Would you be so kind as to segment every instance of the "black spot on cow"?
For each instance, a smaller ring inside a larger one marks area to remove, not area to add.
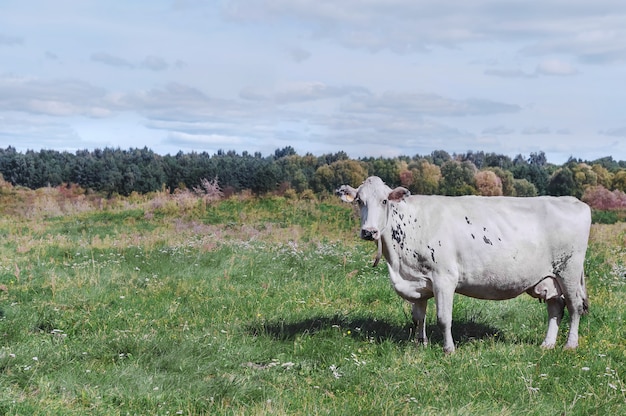
[[[493,243],[485,236],[483,236],[483,240],[485,244],[493,245]]]
[[[405,238],[405,234],[400,224],[395,225],[397,226],[392,227],[392,239],[398,243],[403,245],[404,240]]]
[[[468,225],[471,225],[472,224],[468,217],[466,216],[465,215],[465,220]]]
[[[435,255],[435,249],[429,245],[426,247],[430,250],[431,254],[432,261],[436,263],[435,257],[434,253]]]
[[[475,239],[475,235],[473,234],[471,234],[472,238]]]
[[[483,231],[486,232],[487,232],[487,231],[486,227],[483,227]]]
[[[438,242],[439,247],[443,246],[441,245],[441,241],[438,241]]]
[[[555,275],[559,276],[566,268],[573,254],[574,253],[565,253],[563,254],[552,261],[552,265]]]

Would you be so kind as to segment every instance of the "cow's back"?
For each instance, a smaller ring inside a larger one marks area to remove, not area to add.
[[[457,292],[478,298],[501,299],[515,297],[536,284],[544,277],[558,275],[565,266],[582,269],[591,220],[588,206],[572,197],[540,197],[528,198],[467,196],[459,197],[425,196],[415,195],[393,206],[390,225],[395,232],[394,249],[405,273],[415,273],[415,270],[428,271],[432,278],[443,275],[453,275],[457,280]]]

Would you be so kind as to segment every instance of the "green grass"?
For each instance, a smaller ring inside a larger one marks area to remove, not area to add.
[[[389,284],[385,264],[371,268],[375,247],[356,238],[357,221],[350,207],[333,202],[290,201],[279,198],[231,199],[205,207],[201,204],[185,213],[142,205],[39,219],[11,215],[0,220],[0,413],[9,415],[244,414],[499,414],[622,414],[626,409],[626,305],[626,227],[622,225],[595,225],[586,265],[592,312],[581,321],[581,346],[574,352],[562,350],[568,319],[564,319],[557,349],[548,352],[539,347],[546,330],[546,307],[527,296],[499,303],[456,297],[453,332],[459,348],[454,355],[444,356],[432,304],[427,319],[430,347],[415,347],[409,305],[396,296]]]

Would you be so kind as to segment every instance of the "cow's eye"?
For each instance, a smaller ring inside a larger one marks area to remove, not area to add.
[[[386,205],[387,203],[387,199],[384,199],[382,202],[383,205]]]

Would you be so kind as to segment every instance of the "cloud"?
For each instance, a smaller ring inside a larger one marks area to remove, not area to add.
[[[454,100],[430,93],[407,93],[387,92],[381,95],[365,97],[360,97],[351,101],[344,109],[351,112],[398,113],[444,117],[450,117],[483,115],[520,112],[521,108],[517,105],[510,104],[481,99]]]
[[[271,102],[278,104],[286,104],[337,98],[355,95],[362,96],[370,94],[364,87],[344,86],[332,86],[319,82],[299,82],[281,85],[274,90],[270,91],[263,89],[251,87],[247,87],[242,90],[239,95],[243,99],[252,101]]]
[[[515,132],[515,130],[501,125],[497,126],[483,129],[481,134],[492,135],[509,135]]]
[[[483,72],[486,75],[507,78],[516,78],[529,79],[536,78],[539,76],[569,76],[578,74],[578,70],[568,63],[558,59],[546,59],[538,64],[533,72],[526,72],[520,69],[488,69]]]
[[[538,135],[549,134],[551,133],[551,129],[547,127],[526,127],[520,132],[524,135]]]
[[[12,36],[0,34],[0,46],[12,46],[19,45],[23,44],[23,38],[19,37]]]
[[[501,77],[506,78],[535,78],[537,73],[528,73],[518,69],[509,70],[507,69],[488,69],[484,71],[485,76],[486,75]]]
[[[578,71],[570,64],[557,59],[550,59],[542,62],[537,66],[536,71],[537,74],[553,76],[568,76],[576,74]]]
[[[169,65],[163,58],[155,56],[149,55],[142,62],[140,66],[141,68],[145,68],[154,71],[161,71],[167,69]]]
[[[601,134],[608,136],[621,137],[626,137],[626,126],[623,127],[613,128],[606,130],[600,131],[600,135]]]
[[[122,58],[114,56],[104,52],[99,52],[91,55],[91,61],[102,63],[110,66],[122,68],[134,68],[134,65],[130,62]]]
[[[294,62],[299,63],[303,62],[309,59],[311,55],[312,54],[308,51],[300,47],[292,47],[287,50],[287,52],[289,56]]]
[[[101,117],[110,115],[111,111],[107,102],[104,90],[81,81],[69,79],[61,80],[45,80],[11,77],[0,78],[0,110],[7,111],[18,111],[27,113],[44,114],[54,116],[63,116],[82,115],[90,117]]]
[[[597,18],[587,22],[586,27],[581,27],[580,32],[558,33],[522,48],[522,52],[531,55],[566,54],[574,56],[581,62],[588,64],[598,64],[621,63],[626,62],[626,29],[622,23],[626,17],[626,13],[622,10],[621,15],[618,11],[603,19]]]
[[[324,39],[347,47],[367,50],[375,52],[385,50],[402,53],[431,51],[434,47],[458,48],[479,42],[515,42],[523,53],[533,55],[567,54],[583,62],[593,63],[623,62],[626,58],[626,3],[615,0],[600,0],[592,2],[582,0],[502,3],[485,0],[418,2],[411,0],[397,0],[393,2],[348,0],[338,2],[311,0],[274,0],[270,2],[259,0],[226,0],[223,4],[223,13],[234,21],[264,23],[272,26],[282,21],[294,22],[313,39]]]
[[[80,142],[80,138],[75,130],[67,124],[39,116],[32,116],[24,117],[20,115],[14,115],[10,116],[0,116],[0,142],[37,150],[44,148],[63,150],[69,142],[74,146]]]
[[[53,61],[58,61],[59,59],[59,57],[55,54],[49,51],[46,51],[44,56],[45,56],[46,59]]]

